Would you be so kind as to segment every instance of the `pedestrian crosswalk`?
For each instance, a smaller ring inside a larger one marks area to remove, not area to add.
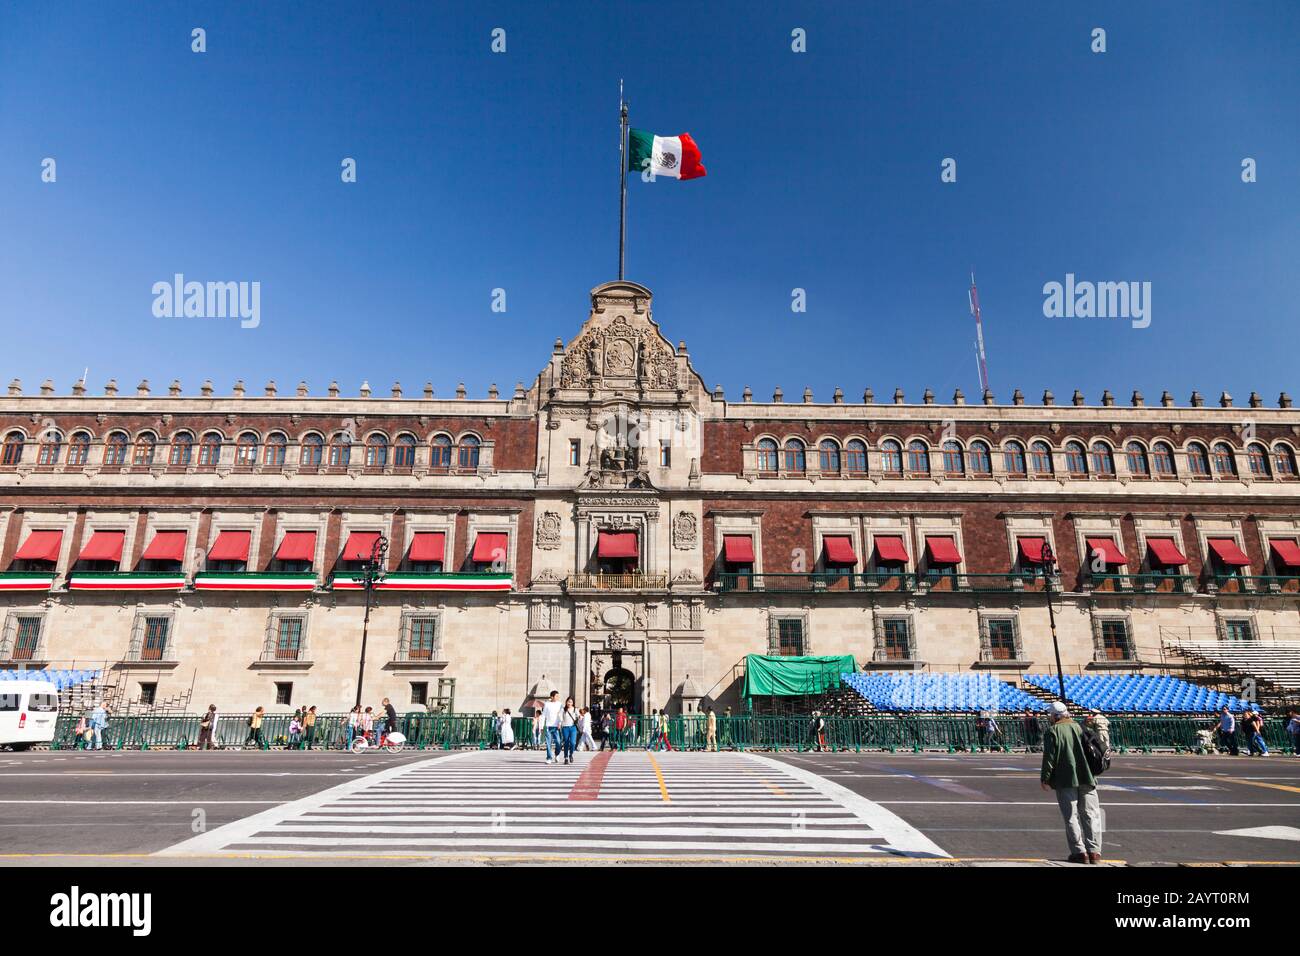
[[[573,765],[547,764],[534,752],[489,751],[446,756],[391,768],[213,830],[163,851],[165,855],[219,854],[342,857],[600,858],[627,859],[693,858],[868,859],[894,856],[945,857],[939,847],[891,812],[812,772],[757,755],[736,753],[579,753]]]

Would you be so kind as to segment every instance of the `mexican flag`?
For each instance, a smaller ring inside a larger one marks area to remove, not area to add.
[[[675,136],[660,136],[650,132],[634,128],[629,130],[628,171],[643,172],[648,170],[656,177],[660,176],[684,180],[706,176],[699,148],[688,132]]]

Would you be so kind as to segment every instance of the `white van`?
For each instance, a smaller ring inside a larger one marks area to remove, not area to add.
[[[35,680],[0,680],[0,747],[6,746],[15,751],[28,749],[34,744],[48,744],[53,740],[58,714],[59,697],[57,687],[49,681]]]

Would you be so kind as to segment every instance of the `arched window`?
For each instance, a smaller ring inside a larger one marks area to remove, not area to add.
[[[1290,479],[1296,477],[1296,463],[1293,451],[1287,445],[1279,444],[1274,447],[1274,467],[1275,473],[1278,478]]]
[[[1173,449],[1166,442],[1156,442],[1152,447],[1152,460],[1153,472],[1157,477],[1176,477],[1176,469]]]
[[[0,464],[7,466],[14,466],[20,463],[22,459],[25,437],[21,432],[14,431],[5,436],[0,454]]]
[[[170,464],[174,466],[187,466],[191,463],[192,455],[193,437],[187,432],[180,432],[174,436],[171,443]]]
[[[214,467],[219,464],[220,460],[223,437],[219,432],[207,432],[202,437],[199,449],[199,466]],[[253,454],[255,459],[256,450],[254,445]]]
[[[1052,475],[1054,471],[1051,448],[1045,441],[1034,441],[1031,446],[1031,461],[1034,475],[1040,477],[1047,477]]]
[[[856,475],[866,474],[868,469],[867,460],[867,451],[865,443],[857,439],[851,439],[846,446],[844,456],[844,467],[848,473]]]
[[[962,447],[958,442],[951,440],[944,443],[942,448],[944,475],[952,477],[962,477],[965,473],[965,457]]]
[[[930,471],[929,450],[925,442],[918,439],[908,443],[908,469],[911,474],[921,474],[928,475]]]
[[[840,448],[837,442],[831,439],[823,439],[819,444],[819,463],[820,471],[825,474],[839,474],[841,470],[841,459]]]
[[[341,432],[335,434],[331,437],[327,452],[327,459],[329,467],[347,467],[350,462],[351,442],[350,437]]]
[[[466,435],[460,439],[458,455],[458,468],[477,469],[479,464],[481,441],[476,436]]]
[[[308,433],[302,440],[300,447],[300,465],[307,467],[320,467],[323,461],[323,438],[318,433]]]
[[[83,466],[87,463],[91,438],[87,432],[75,432],[70,439],[67,462],[68,466]]]
[[[1088,473],[1086,455],[1083,445],[1076,441],[1069,441],[1065,447],[1067,469],[1072,477],[1086,477]]]
[[[1222,477],[1235,477],[1237,473],[1234,454],[1232,448],[1224,442],[1214,444],[1213,453],[1213,463],[1215,472]]]
[[[1261,444],[1251,443],[1247,449],[1250,471],[1252,475],[1258,478],[1272,478],[1267,450]]]
[[[990,475],[992,471],[991,460],[991,455],[989,447],[984,441],[978,440],[971,442],[968,451],[968,461],[971,474],[984,476]]]
[[[124,466],[127,460],[128,438],[124,432],[113,432],[108,436],[105,447],[104,462],[105,466]]]
[[[42,434],[38,452],[38,465],[52,466],[58,463],[62,451],[63,436],[61,432],[52,429]]]
[[[1128,471],[1132,477],[1146,478],[1150,476],[1150,469],[1146,449],[1138,442],[1132,441],[1126,444],[1126,458]]]
[[[1094,474],[1103,477],[1114,476],[1115,470],[1113,452],[1108,444],[1098,441],[1093,444],[1091,449],[1092,469]]]
[[[801,473],[805,471],[806,464],[804,443],[797,439],[788,439],[783,447],[784,459],[785,471]]]
[[[398,436],[395,446],[394,457],[394,467],[401,469],[410,469],[414,466],[415,460],[416,439],[411,434],[403,434]]]
[[[882,469],[886,474],[901,475],[903,468],[903,457],[901,443],[892,439],[888,439],[882,443],[881,449],[882,459]]]
[[[1011,441],[1004,446],[1004,468],[1009,477],[1027,477],[1027,465],[1024,446],[1019,441]]]
[[[452,439],[446,435],[436,435],[433,439],[431,445],[431,467],[436,468],[451,468]]]
[[[156,437],[151,433],[145,432],[137,437],[134,447],[132,463],[136,467],[146,467],[153,464],[156,450]]]
[[[287,438],[283,433],[273,432],[267,437],[263,453],[263,465],[270,467],[282,467],[286,462]]]
[[[1205,446],[1194,441],[1188,447],[1188,464],[1191,475],[1195,478],[1206,478],[1210,476],[1210,466],[1209,453]]]
[[[365,466],[371,468],[381,468],[387,466],[389,445],[386,436],[379,434],[368,436],[366,443],[365,458]]]
[[[252,432],[243,432],[237,438],[236,444],[235,463],[238,467],[251,468],[256,464],[258,453],[258,439],[256,434]]]

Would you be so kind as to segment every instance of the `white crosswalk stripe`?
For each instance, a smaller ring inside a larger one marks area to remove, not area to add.
[[[753,754],[638,753],[578,754],[574,765],[547,765],[532,752],[481,752],[444,757],[395,767],[237,821],[169,848],[163,855],[222,854],[316,856],[660,859],[676,857],[869,859],[890,856],[946,857],[940,848],[888,810],[806,770]]]

